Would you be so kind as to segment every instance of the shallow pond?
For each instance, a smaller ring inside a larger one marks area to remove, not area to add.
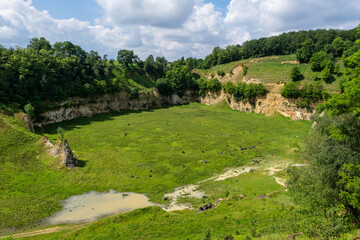
[[[47,219],[47,223],[53,224],[70,223],[88,222],[97,220],[99,217],[121,213],[150,206],[155,206],[156,204],[152,203],[146,195],[134,193],[123,193],[110,190],[111,191],[101,193],[93,191],[80,195],[70,197],[62,202],[63,209]]]

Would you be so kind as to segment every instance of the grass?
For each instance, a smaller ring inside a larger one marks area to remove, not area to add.
[[[295,121],[279,116],[270,117],[233,111],[223,105],[209,106],[195,103],[188,105],[138,112],[125,111],[120,113],[101,114],[90,118],[81,118],[47,126],[31,138],[22,132],[8,127],[1,123],[0,147],[6,151],[1,151],[0,220],[0,230],[15,227],[22,229],[37,226],[40,220],[61,209],[59,201],[68,197],[93,190],[102,192],[111,189],[122,192],[131,192],[146,193],[154,202],[165,203],[162,198],[164,193],[172,191],[176,187],[196,182],[210,177],[229,167],[236,167],[251,164],[251,160],[260,155],[264,156],[264,165],[282,159],[289,159],[294,162],[299,158],[297,151],[311,126],[311,122],[303,121]],[[239,231],[248,234],[251,229],[248,220],[238,220],[251,218],[250,209],[254,210],[257,221],[265,214],[267,220],[259,225],[260,229],[266,226],[272,218],[280,221],[286,214],[277,212],[278,203],[284,201],[288,202],[286,195],[270,176],[257,172],[237,177],[239,181],[245,184],[234,184],[235,178],[220,182],[210,182],[200,186],[209,196],[209,202],[225,196],[224,192],[228,191],[230,197],[235,197],[210,213],[195,214],[191,211],[170,214],[156,208],[140,210],[102,221],[79,234],[88,237],[94,227],[105,226],[98,231],[110,231],[114,226],[117,234],[124,234],[119,239],[133,239],[129,236],[149,236],[148,239],[167,237],[175,239],[187,235],[192,239],[202,236],[207,228],[218,236]],[[66,130],[65,136],[78,159],[83,163],[83,167],[69,170],[59,166],[58,161],[52,159],[38,142],[42,134],[48,136],[54,142],[58,137],[56,129],[60,126]],[[281,192],[266,200],[256,200],[256,194],[268,194],[275,191]],[[169,226],[160,231],[156,227],[168,222],[173,222]],[[255,145],[255,149],[240,152],[240,146],[247,147]],[[149,226],[140,223],[149,218],[155,218]],[[235,198],[239,194],[246,194],[248,198],[240,201]],[[202,204],[199,200],[184,199],[198,206]],[[211,163],[201,164],[202,158]],[[148,176],[152,169],[152,178]],[[140,177],[132,179],[131,175]],[[194,225],[190,229],[186,225]],[[68,238],[76,238],[74,234]],[[113,221],[114,225],[107,225]]]
[[[205,74],[209,75],[213,74],[216,75],[217,71],[221,70],[229,74],[237,65],[242,64],[248,66],[248,72],[246,77],[249,79],[253,78],[258,80],[263,83],[278,83],[279,81],[286,82],[291,82],[290,75],[291,70],[294,65],[298,66],[300,71],[304,76],[304,79],[299,82],[303,84],[315,82],[312,80],[313,72],[311,69],[309,64],[297,64],[289,63],[289,61],[295,61],[297,60],[295,55],[287,55],[283,56],[276,56],[260,58],[242,60],[222,65],[217,65],[210,69],[204,71]],[[320,81],[324,86],[327,89],[332,92],[340,91],[338,85],[340,81],[344,76],[339,77],[335,76],[335,81],[330,84],[325,83],[323,80]],[[243,77],[242,72],[238,77],[237,81],[241,81]]]

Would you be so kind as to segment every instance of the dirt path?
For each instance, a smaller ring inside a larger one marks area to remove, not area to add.
[[[91,223],[86,223],[84,224],[75,225],[67,226],[62,226],[54,227],[38,230],[33,231],[29,232],[19,233],[11,235],[5,236],[0,237],[0,239],[4,239],[8,237],[17,238],[22,238],[35,236],[39,235],[43,235],[53,233],[61,232],[63,231],[76,230],[80,229],[89,225]]]

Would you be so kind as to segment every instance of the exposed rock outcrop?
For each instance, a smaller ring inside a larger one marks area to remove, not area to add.
[[[59,157],[63,165],[69,168],[72,168],[77,166],[77,162],[74,156],[72,151],[69,146],[67,140],[57,140],[56,144],[55,145],[51,143],[51,142],[48,138],[44,136],[42,140],[44,143],[49,149],[50,154],[54,157]]]
[[[106,94],[100,98],[72,98],[64,102],[60,103],[57,109],[48,111],[42,114],[44,118],[42,121],[34,123],[35,126],[40,126],[72,119],[80,117],[90,117],[95,114],[106,113],[111,111],[132,110],[144,110],[152,108],[161,108],[164,104],[179,105],[194,102],[200,102],[207,105],[211,105],[226,101],[233,110],[252,112],[269,115],[279,113],[285,117],[289,117],[294,120],[309,120],[315,111],[304,108],[298,108],[294,100],[285,98],[281,96],[280,92],[284,84],[280,83],[270,83],[265,85],[269,92],[266,96],[257,97],[253,102],[248,102],[236,101],[234,97],[222,91],[218,93],[209,93],[204,97],[199,97],[197,93],[193,91],[188,91],[181,97],[175,94],[168,96],[161,96],[157,90],[155,90],[145,93],[140,93],[138,97],[133,99],[129,97],[128,93],[124,91],[111,94]]]
[[[197,94],[188,90],[183,97],[179,97],[178,95],[174,94],[170,96],[161,96],[156,89],[147,93],[140,93],[137,98],[130,98],[127,92],[123,91],[111,94],[105,94],[104,96],[95,99],[91,98],[72,98],[64,102],[60,103],[58,109],[45,112],[41,115],[45,118],[41,121],[35,123],[36,126],[40,126],[72,119],[80,117],[90,117],[93,115],[101,113],[106,113],[111,111],[132,110],[144,110],[152,108],[159,108],[165,104],[178,105],[198,101]]]
[[[277,84],[272,83],[270,84],[264,84],[269,91],[269,93],[265,96],[257,97],[253,103],[248,102],[236,101],[231,95],[227,94],[223,91],[218,93],[209,93],[204,97],[200,98],[200,102],[207,105],[212,105],[224,101],[226,101],[233,110],[252,112],[269,115],[271,114],[278,113],[286,117],[289,117],[294,120],[309,120],[315,111],[304,108],[298,108],[293,100],[285,98],[281,96],[280,92],[284,84],[281,83]]]

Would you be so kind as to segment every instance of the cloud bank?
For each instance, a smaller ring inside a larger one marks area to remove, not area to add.
[[[327,28],[336,28],[347,29],[355,27],[360,23],[360,5],[357,0],[244,0],[231,0],[225,12],[221,12],[211,3],[206,3],[202,0],[96,0],[103,13],[101,18],[93,20],[94,24],[74,18],[66,19],[55,19],[46,11],[40,11],[33,6],[31,0],[0,0],[0,44],[7,46],[26,46],[30,38],[43,36],[53,43],[57,41],[70,41],[81,46],[86,50],[95,50],[114,58],[119,49],[131,49],[143,59],[152,54],[156,56],[164,56],[170,60],[178,59],[182,56],[189,57],[203,57],[211,52],[215,46],[224,46],[232,44],[240,44],[246,40],[278,34],[282,32],[306,29]]]

